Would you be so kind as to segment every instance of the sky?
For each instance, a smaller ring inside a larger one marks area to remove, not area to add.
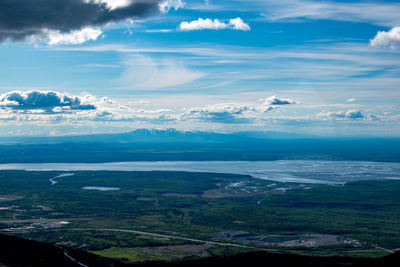
[[[396,1],[373,0],[369,1],[263,0],[38,0],[0,0],[0,136],[44,136],[126,132],[140,128],[175,129],[193,131],[235,132],[240,131],[275,131],[324,136],[400,136],[400,3]]]

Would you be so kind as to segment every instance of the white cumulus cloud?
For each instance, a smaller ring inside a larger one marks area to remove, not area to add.
[[[369,113],[365,115],[359,110],[355,110],[342,111],[326,112],[322,112],[317,115],[317,117],[322,119],[325,120],[379,120],[380,118],[381,117],[372,113]]]
[[[179,25],[179,29],[185,31],[202,30],[207,29],[212,30],[231,29],[235,30],[248,31],[251,29],[249,25],[244,22],[240,17],[234,19],[230,19],[228,23],[215,19],[214,20],[207,18],[206,19],[200,18],[196,19],[198,20],[190,21],[191,22],[184,21]]]
[[[263,103],[267,105],[281,105],[296,104],[297,102],[291,99],[281,98],[278,97],[274,95],[269,97],[264,100],[262,99]]]
[[[249,25],[243,21],[239,16],[238,18],[232,19],[229,20],[229,25],[230,25],[236,30],[249,31],[251,29]]]
[[[168,0],[164,1],[159,4],[159,8],[162,13],[166,13],[172,9],[177,10],[180,8],[183,8],[185,4],[182,0]]]
[[[182,117],[183,120],[194,120],[213,123],[236,124],[249,124],[264,116],[267,113],[279,109],[278,105],[284,105],[281,103],[292,104],[296,103],[295,101],[286,99],[280,99],[275,96],[267,98],[271,101],[265,101],[261,104],[247,103],[224,103],[207,105],[202,107],[194,107],[186,109]]]
[[[240,124],[248,124],[251,120],[245,115],[255,111],[255,108],[244,104],[225,103],[223,104],[219,104],[209,105],[202,107],[196,107],[187,109],[185,113],[182,117],[182,119],[187,120],[196,120],[214,123]]]
[[[102,34],[102,30],[89,27],[86,27],[79,30],[74,30],[67,33],[63,33],[58,30],[43,29],[40,34],[31,36],[31,41],[37,44],[43,42],[49,45],[66,45],[73,44],[71,45],[81,44],[91,40],[97,40]]]
[[[50,111],[55,109],[70,110],[94,110],[97,108],[92,96],[88,95],[80,96],[75,96],[68,94],[58,92],[54,91],[41,91],[37,90],[27,91],[18,91],[16,90],[0,94],[0,108],[5,108],[15,110],[46,110]]]
[[[370,40],[370,45],[373,47],[386,47],[395,48],[400,47],[400,27],[395,27],[390,30],[386,32],[384,31],[378,31],[378,32],[374,38]]]

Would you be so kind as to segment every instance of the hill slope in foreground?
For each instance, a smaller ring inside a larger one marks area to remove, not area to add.
[[[0,234],[0,266],[77,266],[116,266],[163,266],[167,267],[172,266],[253,266],[399,266],[400,262],[400,252],[382,258],[376,259],[353,258],[347,257],[315,257],[284,254],[273,254],[265,252],[253,252],[222,258],[206,258],[198,260],[189,260],[171,263],[151,262],[140,264],[129,265],[121,263],[89,253],[76,250],[51,244],[34,241],[17,237],[4,235]]]

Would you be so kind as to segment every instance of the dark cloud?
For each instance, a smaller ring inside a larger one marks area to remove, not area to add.
[[[47,110],[49,111],[55,108],[60,108],[74,110],[92,110],[97,109],[95,105],[84,100],[80,97],[76,96],[71,96],[63,94],[57,92],[45,91],[29,91],[25,92],[19,91],[13,91],[0,95],[0,107],[9,108],[17,110],[30,110],[34,109]]]
[[[116,22],[131,18],[143,18],[158,10],[161,0],[138,0],[134,1],[128,6],[112,9],[110,9],[99,1],[69,0],[1,0],[0,5],[0,42],[7,39],[14,40],[23,40],[27,37],[42,33],[42,29],[58,30],[61,32],[68,32],[72,30],[76,30],[86,26],[100,26],[110,22]]]

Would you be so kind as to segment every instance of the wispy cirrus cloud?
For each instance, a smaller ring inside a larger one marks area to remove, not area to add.
[[[282,49],[223,45],[192,46],[162,47],[158,46],[142,47],[119,44],[53,48],[57,50],[94,52],[98,53],[107,52],[120,53],[127,56],[132,53],[140,53],[150,58],[162,56],[175,58],[176,62],[191,62],[192,67],[201,64],[201,68],[196,67],[195,71],[209,74],[207,78],[208,84],[200,84],[204,89],[211,88],[215,85],[225,85],[220,89],[229,88],[231,92],[237,88],[242,89],[237,85],[251,82],[254,90],[265,90],[265,85],[276,88],[284,88],[288,89],[299,88],[307,89],[312,88],[317,91],[330,90],[338,90],[342,93],[346,93],[352,90],[361,90],[376,93],[378,98],[383,95],[375,89],[396,91],[400,80],[399,76],[400,70],[399,66],[400,54],[395,51],[389,50],[384,53],[378,49],[371,49],[366,43],[361,45],[356,43],[340,43],[338,44],[317,44],[280,48]],[[241,62],[245,68],[238,64],[231,63]],[[212,72],[208,71],[207,67],[212,67]],[[393,102],[397,96],[392,94]]]
[[[176,59],[168,58],[157,61],[150,57],[139,55],[135,55],[129,56],[123,62],[125,69],[121,75],[116,81],[123,88],[131,90],[152,89],[169,88],[193,82],[208,75],[207,73],[191,69],[186,67],[183,62],[177,61]]]
[[[340,21],[363,22],[383,26],[392,27],[400,25],[400,4],[397,2],[377,2],[367,1],[369,2],[331,1],[301,0],[283,0],[279,1],[271,0],[255,0],[251,1],[243,0],[233,0],[229,1],[218,2],[218,6],[214,6],[214,9],[221,10],[234,10],[240,4],[245,11],[256,11],[261,12],[263,17],[269,21],[276,21],[289,20],[293,21],[316,20],[331,20]],[[208,5],[203,5],[204,9],[208,9]]]

